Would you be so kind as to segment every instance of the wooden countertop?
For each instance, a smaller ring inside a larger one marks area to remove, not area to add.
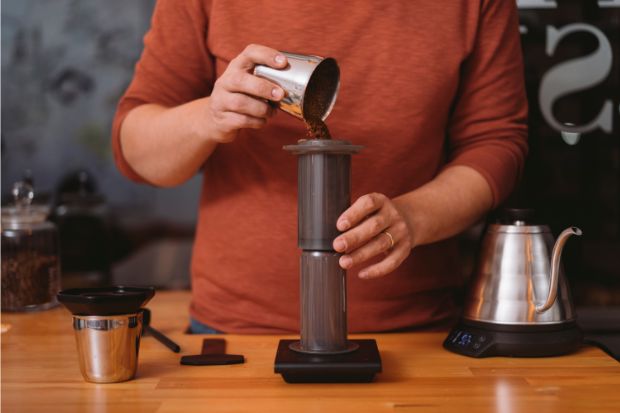
[[[383,361],[383,372],[370,384],[287,384],[272,371],[278,336],[226,336],[228,353],[245,354],[247,362],[241,365],[206,367],[180,366],[180,355],[173,353],[151,337],[144,337],[141,344],[137,378],[128,382],[111,384],[92,384],[84,381],[79,370],[70,314],[63,307],[44,312],[25,314],[2,313],[2,323],[11,325],[9,331],[2,334],[2,411],[7,412],[114,412],[149,413],[218,411],[233,412],[387,412],[497,412],[504,413],[527,412],[620,412],[620,364],[597,348],[585,347],[573,355],[553,358],[533,359],[497,358],[473,359],[446,352],[441,345],[446,333],[413,333],[372,335],[377,340]],[[181,345],[183,354],[199,354],[203,336],[186,335],[188,292],[159,292],[149,305],[153,314],[153,325]]]

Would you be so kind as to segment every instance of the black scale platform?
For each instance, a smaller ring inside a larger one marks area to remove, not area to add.
[[[279,373],[287,383],[361,383],[372,382],[376,373],[382,372],[381,360],[376,341],[371,339],[363,340],[349,340],[359,345],[358,349],[350,353],[330,355],[320,355],[300,353],[290,349],[289,345],[297,340],[280,340],[275,361],[275,373]]]

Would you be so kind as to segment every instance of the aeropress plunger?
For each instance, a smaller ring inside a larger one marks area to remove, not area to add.
[[[346,271],[339,266],[340,255],[333,250],[332,243],[339,234],[336,225],[338,217],[350,206],[350,172],[351,156],[363,148],[344,141],[324,139],[308,139],[293,145],[285,146],[284,149],[298,156],[298,246],[302,250],[300,264],[301,340],[281,340],[276,355],[275,372],[281,374],[288,383],[313,382],[370,382],[381,369],[381,360],[375,340],[347,340]]]

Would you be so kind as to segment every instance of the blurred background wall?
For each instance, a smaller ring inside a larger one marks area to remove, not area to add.
[[[90,227],[105,233],[92,249],[108,245],[109,275],[117,282],[146,282],[164,286],[187,286],[190,251],[200,184],[198,177],[178,188],[165,190],[136,185],[121,177],[112,162],[109,135],[116,102],[128,84],[142,48],[142,38],[147,29],[155,0],[6,0],[2,2],[2,189],[4,201],[12,183],[26,176],[34,181],[39,200],[59,208],[63,192],[78,188],[99,199],[80,213],[104,219],[107,225]],[[555,234],[569,225],[581,226],[585,235],[566,244],[566,268],[578,303],[607,305],[620,303],[620,0],[518,0],[530,112],[530,153],[523,182],[508,203],[513,206],[536,207],[542,221],[551,225]],[[69,231],[64,244],[70,257],[86,256],[84,244],[70,246],[84,234]],[[89,269],[87,264],[78,262],[67,270],[80,276],[102,268]],[[469,263],[473,259],[477,238],[464,238]],[[56,221],[63,223],[62,213],[72,209],[61,209]]]
[[[2,2],[2,185],[5,189],[23,174],[25,169],[31,169],[38,191],[53,191],[62,176],[70,171],[85,167],[91,172],[110,203],[121,206],[140,205],[149,207],[140,212],[149,218],[160,217],[191,223],[195,215],[195,191],[189,186],[180,190],[160,191],[148,187],[131,184],[117,172],[112,162],[110,140],[110,125],[118,99],[131,80],[134,64],[142,51],[142,37],[148,28],[154,0],[108,0],[104,1],[88,0],[11,0]],[[178,197],[188,198],[190,202],[176,202]]]
[[[110,141],[110,127],[117,101],[131,80],[134,65],[142,50],[142,38],[149,26],[155,0],[53,0],[9,0],[2,2],[2,50],[1,59],[2,81],[2,188],[4,202],[13,183],[28,174],[33,181],[39,202],[58,205],[60,186],[80,171],[88,173],[88,189],[103,195],[105,211],[91,209],[90,214],[106,217],[106,239],[92,245],[91,250],[110,242],[114,244],[108,258],[126,265],[110,269],[119,281],[154,280],[158,283],[187,285],[187,264],[198,202],[200,182],[198,178],[178,188],[164,190],[133,184],[120,175],[113,164]],[[62,239],[63,247],[77,249],[71,255],[89,255],[80,244],[74,231],[74,239]],[[63,267],[72,260],[63,252]],[[102,231],[101,224],[90,229]],[[86,263],[76,263],[76,267],[84,267]]]

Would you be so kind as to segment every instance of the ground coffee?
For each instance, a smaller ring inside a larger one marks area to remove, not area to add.
[[[331,139],[330,133],[325,123],[320,119],[305,119],[305,123],[307,128],[307,136],[311,139]]]
[[[29,306],[35,306],[53,302],[59,289],[60,274],[58,257],[34,251],[9,251],[4,247],[2,252],[1,279],[1,305],[3,310],[19,310]]]
[[[334,97],[334,92],[337,88],[339,76],[339,70],[337,65],[324,64],[319,66],[316,71],[310,79],[306,89],[303,105],[303,115],[308,133],[309,139],[331,139],[330,133],[323,120],[332,105]]]

